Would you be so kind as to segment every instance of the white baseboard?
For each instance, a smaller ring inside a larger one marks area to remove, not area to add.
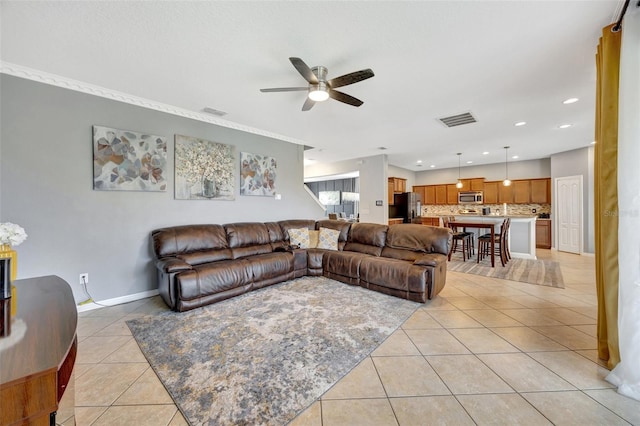
[[[155,296],[159,294],[158,290],[157,289],[151,290],[133,294],[119,297],[82,305],[77,305],[77,313],[93,310],[106,306],[113,306],[134,301]]]

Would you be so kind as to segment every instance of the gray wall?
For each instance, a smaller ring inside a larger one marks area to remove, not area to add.
[[[323,216],[323,211],[303,188],[303,146],[244,132],[1,74],[2,94],[0,116],[2,120],[0,155],[0,220],[14,222],[24,227],[30,237],[18,248],[18,278],[55,274],[70,282],[77,301],[84,300],[78,281],[79,273],[89,272],[89,290],[96,301],[125,296],[156,289],[155,274],[151,262],[150,231],[158,227],[197,223],[224,223],[242,221],[268,221],[295,218],[314,218]],[[240,151],[271,155],[278,160],[277,189],[283,198],[239,196],[239,174],[235,201],[201,201],[173,200],[174,134],[198,137],[236,146],[236,163]],[[166,136],[168,143],[168,191],[162,192],[96,191],[92,190],[92,124]]]
[[[560,177],[577,176],[582,176],[583,182],[583,247],[583,251],[587,253],[595,253],[594,227],[593,208],[594,201],[593,197],[593,148],[589,147],[555,154],[551,156],[552,199],[552,206],[557,207],[555,188],[555,179]],[[557,248],[556,233],[557,223],[553,223],[553,246]]]
[[[543,159],[523,161],[509,161],[508,166],[508,175],[509,179],[524,179],[547,178],[551,175],[550,158],[543,158]],[[461,179],[478,178],[484,178],[488,181],[496,181],[505,179],[505,163],[493,164],[461,167],[460,173]],[[458,176],[458,167],[453,168],[430,170],[416,172],[416,181],[415,185],[425,185],[451,183],[457,182]]]

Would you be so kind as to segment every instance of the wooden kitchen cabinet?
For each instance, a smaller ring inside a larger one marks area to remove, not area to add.
[[[540,248],[551,249],[551,220],[547,219],[536,219],[536,247]]]
[[[530,196],[531,192],[530,185],[530,180],[516,180],[512,182],[513,189],[514,203],[519,204],[527,204],[531,202],[531,198]]]
[[[485,179],[483,178],[472,178],[474,179],[470,179],[470,190],[473,191],[483,191],[484,189],[484,183]]]
[[[438,217],[422,217],[421,219],[421,223],[422,225],[435,226],[440,226],[440,218]]]
[[[509,186],[505,186],[501,183],[503,182],[498,182],[498,203],[500,204],[505,203],[509,204],[514,202],[513,199],[514,199],[513,194],[513,183]]]
[[[435,200],[437,205],[447,204],[447,185],[436,185],[435,188]]]
[[[484,182],[483,187],[484,197],[484,201],[483,199],[484,204],[498,204],[498,188],[499,182],[495,181],[493,182]]]
[[[531,203],[542,204],[551,204],[550,178],[546,178],[544,179],[530,179],[530,197]]]
[[[406,179],[402,178],[394,177],[389,177],[387,180],[393,184],[393,192],[396,193],[402,193],[406,192]]]
[[[394,205],[394,190],[393,181],[390,179],[389,178],[388,185],[388,204],[390,205]]]
[[[436,204],[436,188],[434,185],[424,186],[423,200],[423,204]]]
[[[446,204],[453,204],[457,205],[458,203],[458,191],[459,191],[455,184],[450,184],[446,185],[447,200]]]

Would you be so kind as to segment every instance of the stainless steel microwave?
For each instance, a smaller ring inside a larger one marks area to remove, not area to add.
[[[471,192],[458,192],[458,204],[483,204],[483,191],[473,191]]]

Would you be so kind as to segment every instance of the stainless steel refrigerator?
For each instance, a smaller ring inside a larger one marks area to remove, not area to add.
[[[403,223],[412,223],[413,220],[421,216],[421,195],[417,193],[409,192],[394,195],[394,201],[395,213],[394,217],[403,217]]]

